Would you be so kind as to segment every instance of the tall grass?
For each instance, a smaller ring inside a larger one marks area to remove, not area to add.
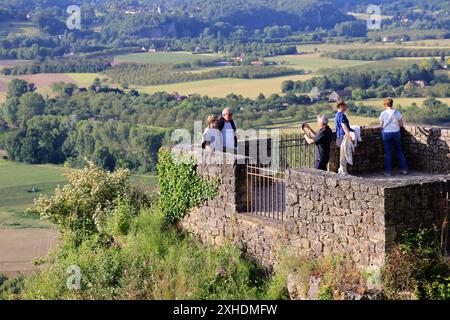
[[[130,232],[126,235],[115,237],[116,241],[112,243],[99,236],[92,236],[75,248],[70,238],[65,238],[61,247],[50,255],[43,263],[41,272],[27,280],[21,293],[13,297],[23,299],[258,299],[265,298],[267,285],[270,279],[257,265],[241,257],[241,249],[230,244],[217,249],[210,248],[191,236],[182,232],[175,227],[166,224],[162,214],[156,209],[146,209],[131,221]],[[71,290],[66,287],[67,276],[66,271],[70,265],[77,265],[81,271],[81,290]]]

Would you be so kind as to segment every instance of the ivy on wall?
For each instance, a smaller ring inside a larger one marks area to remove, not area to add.
[[[158,205],[164,215],[167,222],[174,223],[185,216],[189,209],[199,206],[207,200],[216,197],[218,194],[219,180],[217,179],[210,181],[203,178],[197,173],[195,160],[192,156],[185,154],[179,154],[176,158],[168,148],[161,148],[158,153],[158,161],[157,168],[160,193]]]

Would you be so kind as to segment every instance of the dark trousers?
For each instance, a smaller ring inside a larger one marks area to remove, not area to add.
[[[327,167],[328,161],[319,160],[315,160],[314,165],[314,167],[315,169],[327,171]]]
[[[386,133],[382,132],[382,140],[384,145],[385,153],[385,167],[387,173],[391,173],[392,160],[391,147],[393,143],[395,152],[399,160],[402,172],[407,170],[407,165],[405,157],[401,149],[401,133],[399,130],[398,132]]]

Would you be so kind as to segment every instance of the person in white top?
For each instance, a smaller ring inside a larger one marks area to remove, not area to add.
[[[218,117],[214,115],[209,115],[208,118],[208,126],[204,131],[202,141],[202,148],[207,149],[214,151],[222,151],[223,149],[222,134],[218,129]]]
[[[399,159],[401,171],[404,175],[408,174],[407,164],[406,159],[402,151],[401,146],[401,129],[404,125],[401,113],[393,108],[393,100],[387,97],[384,101],[384,105],[385,109],[380,115],[380,124],[382,127],[382,139],[385,151],[385,168],[387,176],[391,176],[392,158],[392,146],[393,144],[398,159]]]

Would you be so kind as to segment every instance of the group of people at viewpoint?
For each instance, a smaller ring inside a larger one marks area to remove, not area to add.
[[[385,176],[392,176],[392,145],[400,163],[401,172],[404,176],[408,174],[407,163],[401,148],[401,129],[404,125],[401,113],[393,107],[393,100],[387,97],[384,101],[385,110],[381,113],[379,119],[382,130],[382,137],[385,153]],[[212,115],[208,116],[208,126],[203,133],[202,144],[202,148],[214,151],[233,152],[237,152],[237,143],[236,126],[234,122],[232,112],[230,108],[225,108],[222,112],[221,116]],[[336,144],[340,151],[340,161],[339,174],[347,175],[347,164],[353,164],[352,154],[359,141],[361,141],[360,132],[360,127],[356,126],[351,126],[346,114],[347,106],[343,100],[336,104],[337,110],[335,116]],[[333,132],[329,126],[329,122],[328,117],[324,115],[317,116],[318,131],[313,130],[310,125],[306,123],[302,124],[301,130],[307,143],[315,145],[315,161],[314,165],[315,169],[326,170],[330,159],[330,151],[333,138]]]
[[[385,176],[392,176],[392,145],[399,160],[401,172],[404,176],[408,174],[407,163],[401,148],[401,129],[404,125],[401,113],[393,107],[393,100],[387,97],[384,101],[384,106],[385,110],[381,113],[379,119],[382,130],[382,137],[385,153]],[[351,126],[349,121],[345,114],[348,108],[345,102],[342,101],[337,103],[337,111],[335,115],[336,144],[340,151],[340,161],[339,174],[347,174],[347,164],[352,164],[352,153],[357,144],[361,140],[360,133],[360,128],[357,126]],[[307,124],[302,124],[302,129],[306,141],[310,144],[315,144],[315,169],[326,170],[330,157],[330,148],[333,134],[328,124],[328,118],[325,116],[318,116],[317,123],[319,130],[317,133]]]

